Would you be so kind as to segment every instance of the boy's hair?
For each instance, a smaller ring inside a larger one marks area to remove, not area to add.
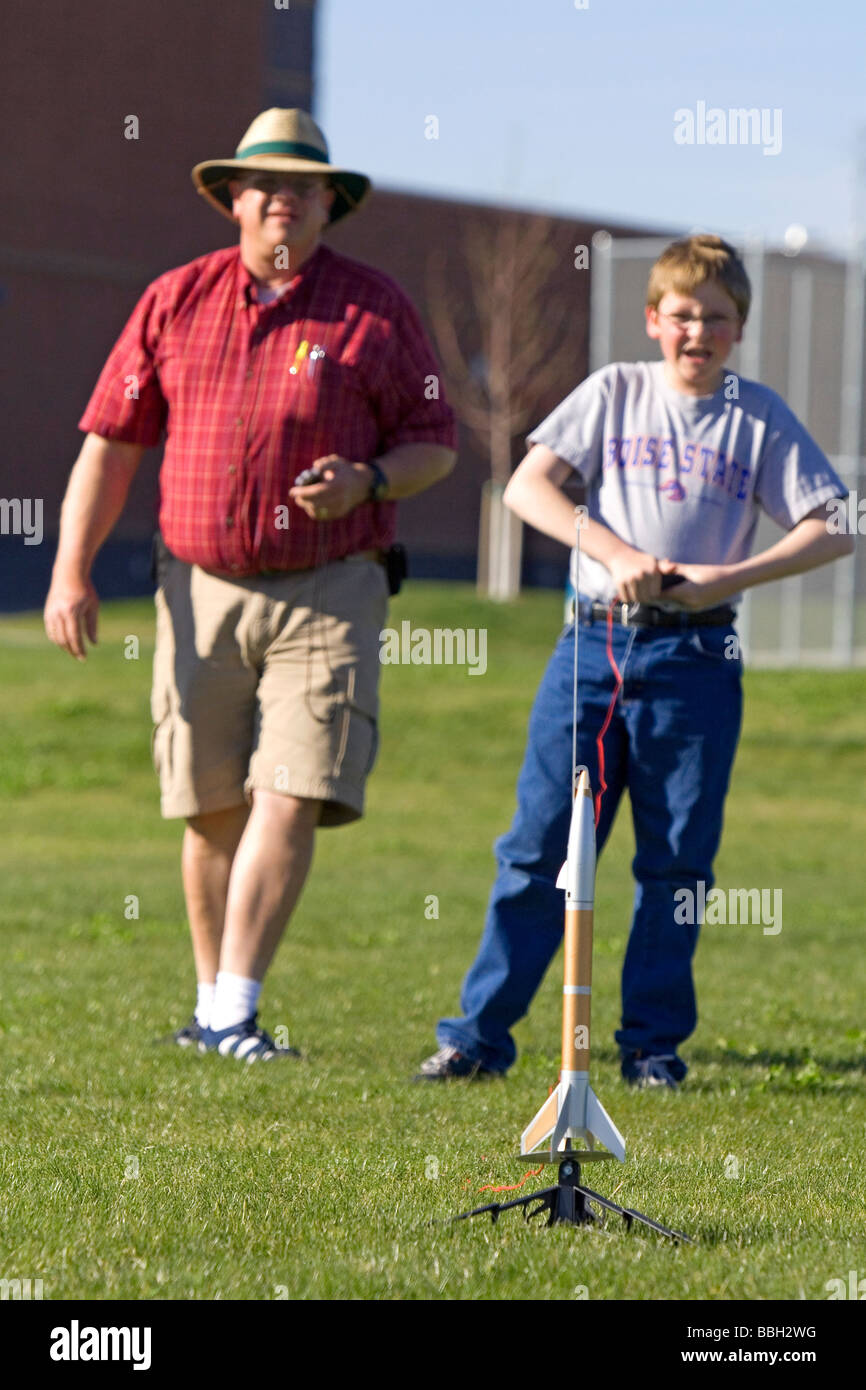
[[[734,248],[720,237],[712,234],[699,234],[678,240],[667,246],[651,268],[647,293],[647,305],[656,309],[665,293],[672,292],[688,295],[701,285],[710,282],[719,284],[733,300],[742,323],[746,321],[751,301],[751,285],[743,263]]]

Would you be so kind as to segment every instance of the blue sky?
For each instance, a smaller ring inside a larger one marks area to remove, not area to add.
[[[850,246],[857,216],[866,227],[866,181],[855,194],[858,145],[866,128],[866,6],[853,0],[730,0],[720,3],[642,0],[589,0],[586,10],[565,0],[319,0],[316,111],[336,161],[369,173],[378,185],[660,227],[702,228],[734,236],[757,234],[779,244],[789,224],[805,224],[812,243],[843,251]],[[765,110],[781,132],[781,151],[765,155],[760,144],[679,144],[674,141],[675,111],[698,112],[699,102],[707,108]],[[425,139],[425,117],[438,117],[439,139]]]

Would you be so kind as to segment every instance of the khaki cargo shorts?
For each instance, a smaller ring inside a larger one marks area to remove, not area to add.
[[[323,801],[320,825],[345,824],[362,816],[366,781],[378,748],[379,635],[387,621],[388,591],[385,570],[375,559],[350,557],[313,570],[237,579],[223,578],[177,559],[157,540],[156,643],[152,686],[153,760],[160,779],[162,815],[167,818],[189,817],[252,802],[253,788]]]

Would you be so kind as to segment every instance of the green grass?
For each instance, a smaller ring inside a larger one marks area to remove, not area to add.
[[[460,982],[477,943],[492,872],[491,841],[509,822],[529,705],[560,624],[560,596],[532,593],[507,608],[484,603],[465,587],[412,584],[392,608],[394,622],[488,628],[488,675],[476,678],[457,668],[384,667],[382,749],[363,823],[320,835],[313,875],[266,984],[264,1022],[287,1027],[306,1058],[297,1064],[248,1068],[150,1043],[189,1016],[194,986],[179,877],[180,823],[161,821],[150,757],[149,687],[153,621],[149,602],[105,606],[99,646],[83,667],[47,646],[35,614],[0,622],[3,969],[0,1020],[4,1083],[0,1105],[0,1277],[43,1278],[46,1298],[217,1298],[539,1299],[755,1299],[826,1299],[826,1281],[865,1269],[863,1140],[866,1132],[866,956],[863,949],[866,672],[766,672],[747,675],[747,714],[717,867],[719,885],[782,888],[783,931],[766,937],[759,926],[705,927],[696,962],[701,1022],[684,1050],[692,1071],[681,1093],[632,1093],[619,1082],[613,1038],[631,895],[632,828],[625,807],[599,867],[594,986],[594,1087],[628,1141],[627,1165],[596,1166],[589,1183],[697,1237],[697,1248],[678,1248],[632,1233],[527,1227],[516,1214],[450,1226],[450,1215],[487,1199],[479,1187],[518,1181],[529,1165],[516,1159],[518,1136],[557,1074],[560,962],[555,963],[517,1037],[521,1056],[506,1081],[469,1087],[410,1087],[406,1079],[431,1047],[436,1016],[455,1011]],[[124,659],[124,639],[139,637],[140,659]],[[424,916],[429,894],[438,897],[439,919]],[[138,919],[124,915],[131,894],[139,900]]]

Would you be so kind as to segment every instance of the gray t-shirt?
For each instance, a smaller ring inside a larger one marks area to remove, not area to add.
[[[654,556],[684,563],[737,563],[750,555],[761,508],[785,529],[791,529],[812,510],[831,498],[847,496],[847,491],[827,459],[779,395],[762,384],[729,374],[713,396],[693,397],[674,390],[664,379],[664,362],[614,363],[588,376],[528,437],[528,444],[543,444],[573,467],[585,483],[587,512],[627,543]],[[575,576],[572,552],[572,578],[578,593],[608,603],[616,594],[607,567],[581,553],[580,574]]]

